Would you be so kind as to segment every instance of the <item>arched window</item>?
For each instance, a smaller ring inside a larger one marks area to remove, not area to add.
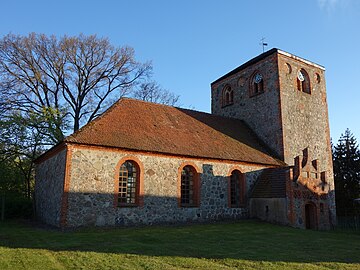
[[[303,69],[302,69],[298,71],[297,78],[297,88],[298,90],[306,93],[311,94],[310,81],[310,79],[307,72]]]
[[[244,201],[244,197],[243,199],[244,194],[244,190],[243,179],[241,172],[238,170],[233,170],[230,176],[230,195],[230,207],[234,207],[234,208],[243,206]]]
[[[250,83],[250,96],[254,96],[260,94],[264,92],[264,80],[262,74],[258,72],[255,72],[251,78]]]
[[[222,105],[223,107],[226,106],[233,104],[234,100],[234,96],[232,88],[228,85],[227,85],[223,88],[222,93]]]
[[[137,163],[131,160],[127,160],[120,166],[119,171],[119,182],[118,180],[119,185],[117,203],[118,206],[137,205],[139,204],[140,178],[139,175],[139,167]]]
[[[193,207],[198,205],[198,193],[199,195],[198,186],[198,175],[194,167],[190,166],[191,165],[188,165],[184,166],[181,172],[181,184],[180,189],[181,187],[180,193],[181,191],[180,200],[180,206],[183,207]]]

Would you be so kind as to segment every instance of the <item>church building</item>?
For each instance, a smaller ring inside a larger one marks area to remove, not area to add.
[[[272,49],[245,63],[211,83],[211,114],[202,112],[146,102],[127,98],[122,98],[100,116],[49,150],[37,159],[35,192],[36,214],[41,221],[59,227],[98,226],[122,226],[203,222],[256,218],[269,222],[307,229],[330,229],[335,223],[335,199],[324,67],[278,49]]]

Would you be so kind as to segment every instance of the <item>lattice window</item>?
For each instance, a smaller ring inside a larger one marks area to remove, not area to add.
[[[230,206],[233,207],[240,207],[240,206],[242,202],[241,180],[241,175],[240,171],[236,170],[235,170],[231,173],[230,180]]]
[[[184,167],[181,173],[181,206],[195,206],[196,204],[196,173],[195,169],[191,166],[190,167],[189,165]]]
[[[119,206],[124,205],[134,205],[137,203],[138,197],[138,169],[136,164],[132,161],[126,161],[120,166],[119,175],[119,185],[118,200],[118,204]]]

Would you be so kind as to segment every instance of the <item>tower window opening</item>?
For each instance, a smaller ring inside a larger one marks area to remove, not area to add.
[[[264,82],[263,77],[260,73],[256,72],[255,72],[253,76],[252,76],[250,88],[250,96],[254,96],[260,94],[264,92]]]
[[[305,93],[311,94],[310,81],[308,74],[304,69],[302,69],[298,71],[297,80],[297,90],[301,91]]]
[[[222,95],[222,107],[229,106],[227,105],[232,105],[234,102],[234,94],[232,88],[228,85],[227,85],[223,88]]]

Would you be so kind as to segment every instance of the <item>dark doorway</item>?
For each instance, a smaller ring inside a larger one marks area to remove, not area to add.
[[[313,203],[309,203],[305,205],[305,215],[306,225],[306,229],[316,229],[317,227],[317,222],[316,207]]]

